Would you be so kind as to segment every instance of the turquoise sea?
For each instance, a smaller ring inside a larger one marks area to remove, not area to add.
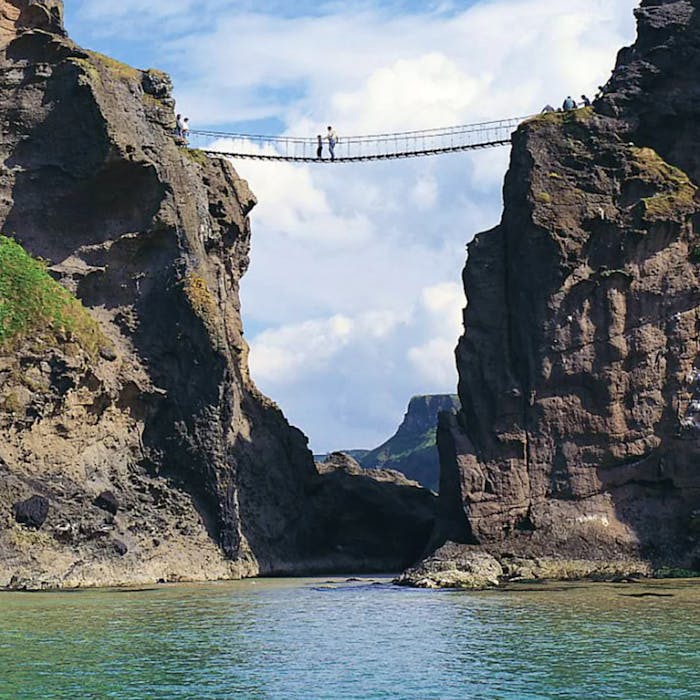
[[[139,590],[20,594],[0,594],[0,698],[18,700],[117,698],[121,700],[140,699],[358,699],[483,700],[700,698],[700,581],[653,582],[634,584],[549,584],[478,593],[393,588],[387,581],[299,580],[261,580],[194,586],[165,586]]]

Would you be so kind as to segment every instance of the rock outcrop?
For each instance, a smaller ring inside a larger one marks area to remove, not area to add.
[[[505,209],[499,226],[474,238],[463,278],[469,302],[464,316],[465,332],[458,345],[459,394],[463,409],[457,416],[442,415],[438,437],[441,465],[439,542],[448,539],[510,555],[547,556],[598,562],[632,561],[700,569],[699,533],[692,528],[700,508],[700,212],[697,184],[700,180],[700,6],[698,0],[645,0],[638,11],[639,37],[635,45],[621,52],[611,81],[592,108],[539,116],[524,123],[514,135],[511,163],[504,190]]]
[[[459,409],[458,397],[454,395],[424,395],[412,397],[403,420],[396,433],[383,444],[362,456],[360,463],[365,469],[389,469],[397,471],[418,482],[426,488],[437,491],[439,482],[439,461],[436,443],[437,415],[444,410],[450,412]]]
[[[249,376],[239,308],[238,284],[247,267],[251,232],[247,216],[256,200],[230,164],[178,146],[173,137],[174,119],[170,79],[158,70],[140,71],[75,45],[65,34],[59,0],[0,0],[0,221],[3,231],[33,256],[47,260],[50,273],[90,311],[84,334],[56,322],[0,343],[0,586],[51,587],[204,579],[367,567],[362,542],[341,555],[323,528],[330,518],[316,492],[333,489],[316,469],[304,435],[288,424],[277,406],[258,393]],[[45,520],[29,530],[13,518],[13,507],[34,495],[48,504]],[[405,539],[379,547],[372,540],[372,566],[407,560],[417,543]]]
[[[504,570],[495,557],[477,547],[460,545],[452,542],[447,542],[431,555],[415,566],[405,571],[394,583],[400,585],[421,588],[437,588],[480,589],[498,586],[504,575]]]
[[[387,469],[364,470],[350,455],[335,452],[329,455],[324,462],[318,465],[323,480],[313,497],[320,510],[320,526],[338,559],[337,570],[342,569],[343,558],[358,562],[354,569],[368,572],[377,571],[400,571],[417,561],[424,553],[435,524],[437,497],[418,483],[410,480],[402,473]],[[392,560],[388,554],[394,552]]]

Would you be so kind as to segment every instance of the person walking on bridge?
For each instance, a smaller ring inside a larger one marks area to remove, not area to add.
[[[322,159],[323,151],[323,146],[322,135],[318,133],[317,138],[317,147],[316,154],[318,160]]]
[[[335,131],[332,126],[327,126],[327,137],[331,161],[335,161],[335,147],[338,142],[338,137]]]

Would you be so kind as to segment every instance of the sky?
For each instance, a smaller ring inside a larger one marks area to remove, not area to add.
[[[351,0],[332,2],[259,0],[66,0],[66,26],[77,43],[141,68],[156,67],[168,71],[174,80],[177,111],[190,116],[192,127],[255,133],[313,136],[332,123],[339,134],[376,133],[449,126],[537,113],[548,103],[559,105],[567,95],[593,94],[609,78],[618,49],[634,41],[633,0]],[[460,280],[469,240],[499,223],[509,148],[409,160],[332,166],[236,161],[235,168],[249,182],[259,201],[252,214],[253,238],[250,269],[242,283],[243,321],[251,352],[251,372],[258,386],[281,406],[288,418],[309,436],[313,451],[376,447],[395,431],[413,394],[456,393],[457,379],[454,354],[466,301]]]

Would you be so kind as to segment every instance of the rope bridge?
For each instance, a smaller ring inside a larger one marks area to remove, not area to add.
[[[327,139],[323,133],[323,158],[317,158],[318,139],[314,137],[310,138],[256,135],[199,130],[190,130],[189,135],[190,147],[196,147],[210,155],[225,155],[235,158],[274,161],[327,163],[342,163],[410,158],[510,145],[512,133],[525,118],[521,117],[460,126],[416,131],[345,137],[341,135],[335,147],[335,159],[331,162]]]

